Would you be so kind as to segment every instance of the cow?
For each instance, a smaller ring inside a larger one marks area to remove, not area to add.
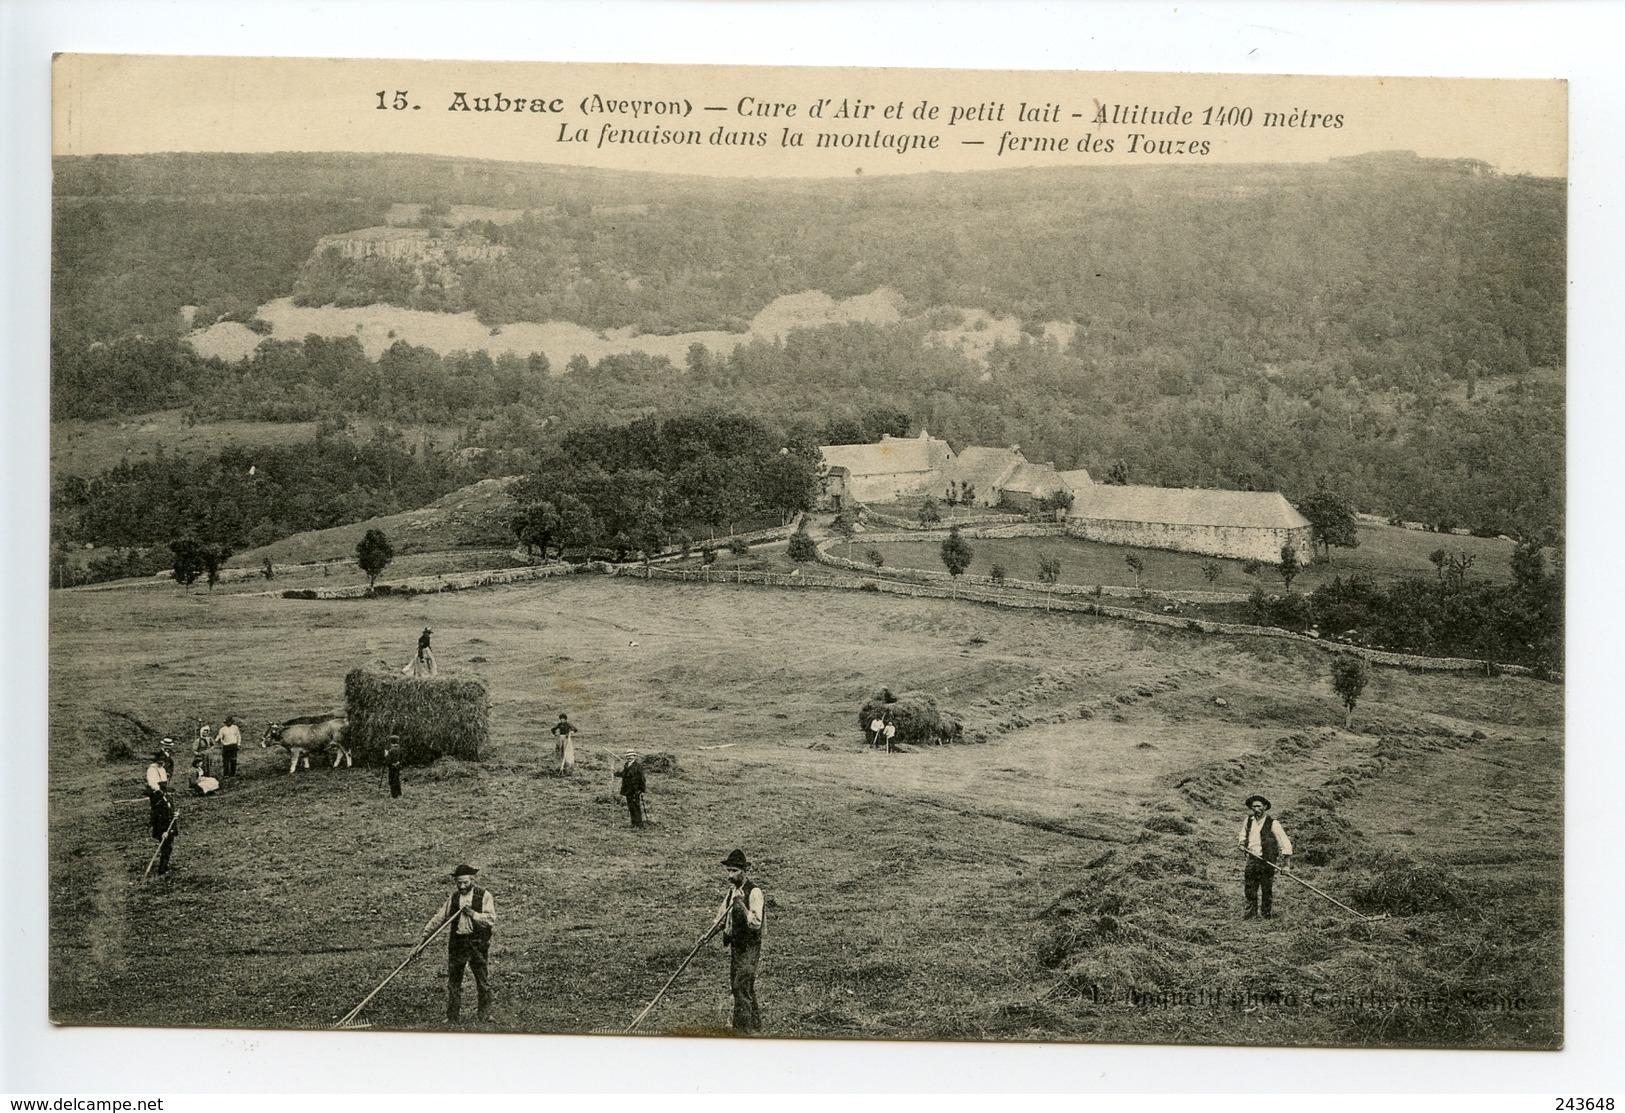
[[[332,767],[337,768],[341,761],[347,768],[353,765],[351,753],[343,743],[348,721],[344,715],[328,715],[299,717],[269,724],[261,743],[263,749],[275,744],[286,749],[290,756],[289,774],[293,774],[301,762],[309,769],[309,754],[332,753]]]

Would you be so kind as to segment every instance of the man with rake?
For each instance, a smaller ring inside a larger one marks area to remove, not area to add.
[[[1262,795],[1253,794],[1244,802],[1249,811],[1237,840],[1247,858],[1244,875],[1245,919],[1270,918],[1273,914],[1273,877],[1277,869],[1288,871],[1293,850],[1291,841],[1278,820],[1270,814],[1271,802]]]
[[[425,942],[449,919],[456,917],[448,936],[448,978],[447,1019],[453,1022],[460,1021],[462,985],[465,967],[471,969],[476,980],[478,1020],[488,1020],[492,999],[488,970],[489,947],[496,918],[494,896],[474,883],[478,868],[462,863],[452,872],[456,889],[424,927],[420,943]]]

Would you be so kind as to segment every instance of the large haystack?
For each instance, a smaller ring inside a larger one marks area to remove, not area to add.
[[[403,762],[422,765],[446,754],[477,761],[489,735],[489,701],[484,685],[475,680],[445,675],[414,678],[379,669],[357,668],[346,676],[347,742],[356,758],[366,763],[378,763],[390,734],[400,735]]]
[[[859,713],[859,728],[867,737],[869,724],[877,717],[896,724],[897,731],[893,741],[914,744],[942,744],[963,742],[963,725],[957,718],[939,709],[933,696],[918,692],[909,692],[893,695],[889,689],[884,689],[864,703]]]

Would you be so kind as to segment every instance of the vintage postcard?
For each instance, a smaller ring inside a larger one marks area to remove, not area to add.
[[[65,1025],[1530,1050],[1562,1046],[1567,86],[1555,81],[70,55],[55,60],[51,278],[50,1021]]]

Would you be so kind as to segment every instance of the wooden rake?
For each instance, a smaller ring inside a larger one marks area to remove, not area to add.
[[[1269,861],[1254,853],[1249,849],[1244,848],[1249,856],[1263,862],[1277,873],[1296,882],[1322,898],[1366,922],[1389,919],[1389,914],[1385,912],[1373,915],[1364,914],[1331,896],[1322,890],[1297,876],[1289,870],[1284,870],[1275,863]]]

